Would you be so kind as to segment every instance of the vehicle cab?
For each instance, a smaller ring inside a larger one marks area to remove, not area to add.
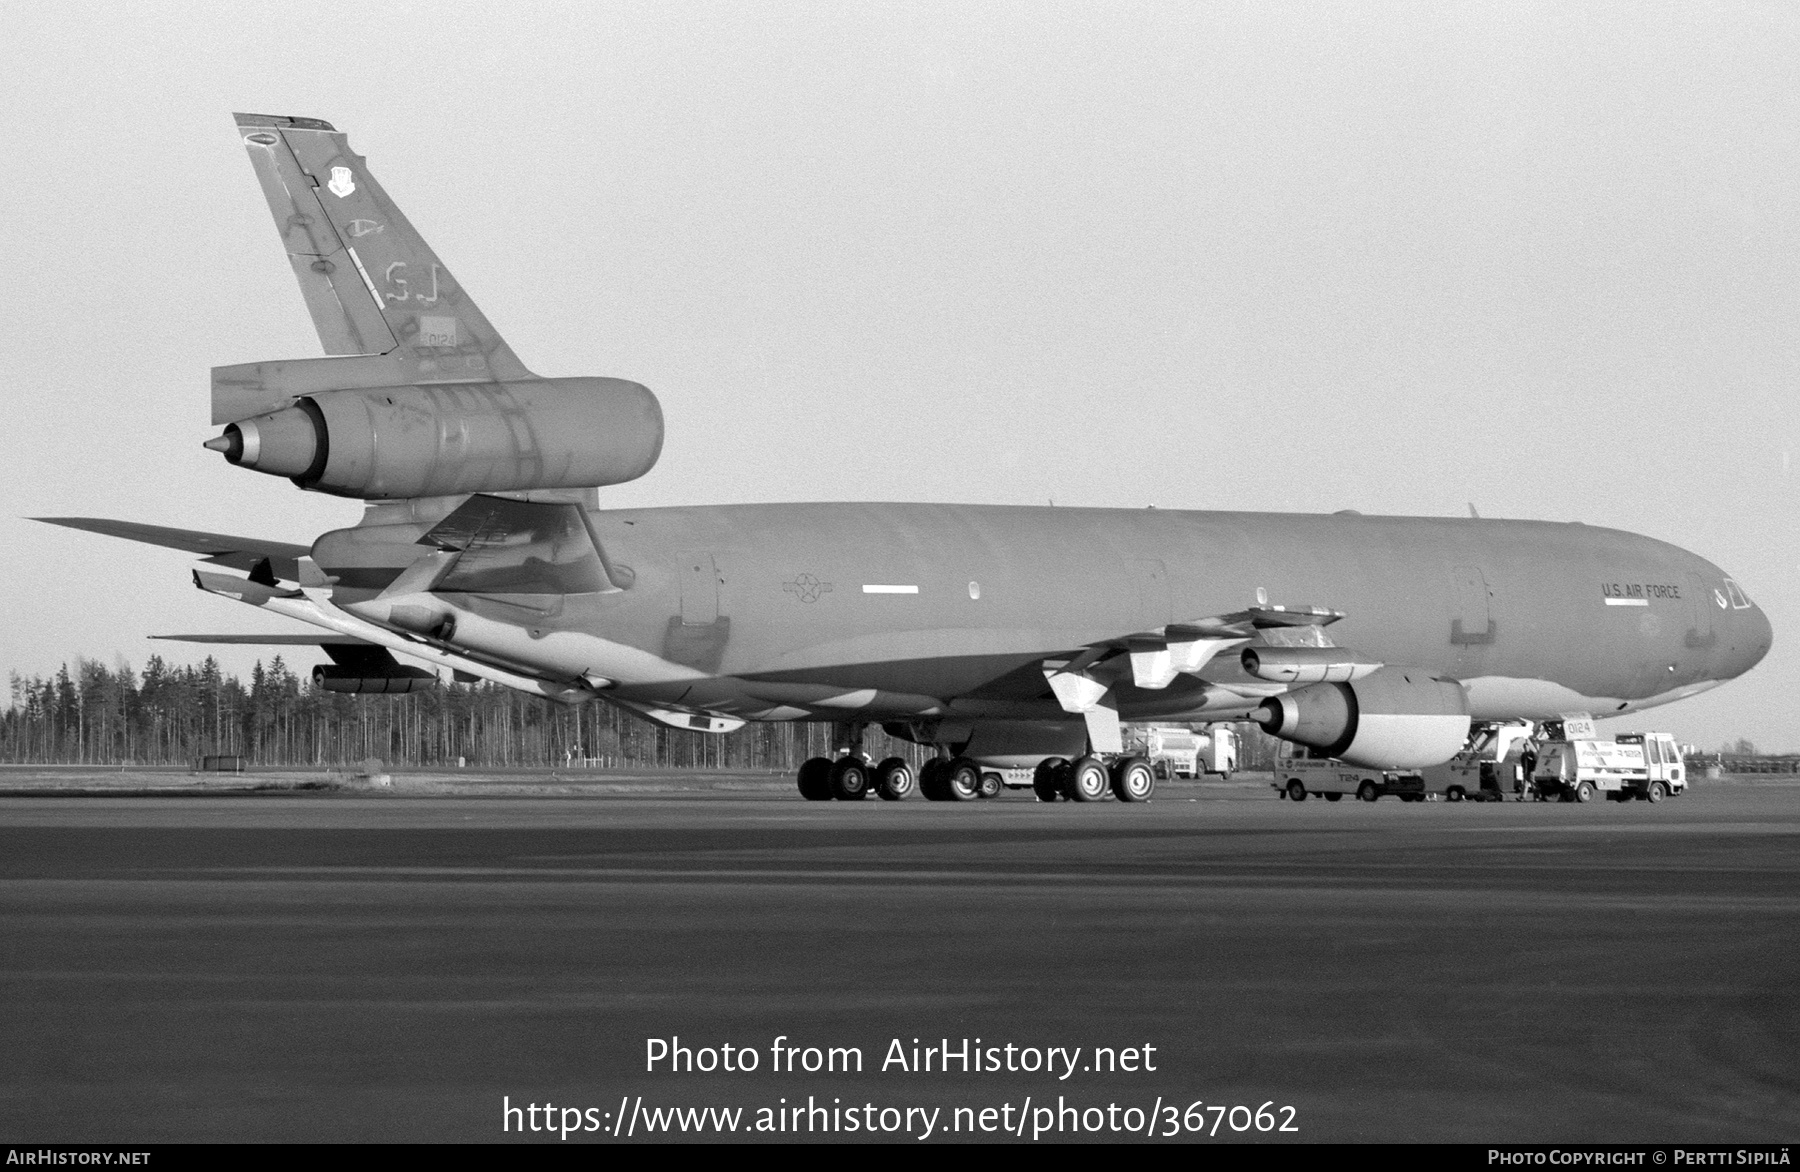
[[[1670,795],[1680,795],[1687,786],[1684,759],[1673,735],[1666,733],[1626,733],[1615,738],[1622,744],[1638,743],[1642,745],[1648,782],[1662,781]]]

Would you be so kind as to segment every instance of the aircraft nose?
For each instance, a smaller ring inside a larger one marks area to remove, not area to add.
[[[1748,671],[1766,656],[1772,645],[1772,625],[1762,609],[1754,605],[1747,610],[1739,612],[1739,621],[1743,630],[1737,650],[1742,659],[1741,672]]]

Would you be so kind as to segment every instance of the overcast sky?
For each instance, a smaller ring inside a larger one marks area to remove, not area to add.
[[[312,496],[206,453],[210,366],[320,352],[230,115],[234,109],[322,117],[338,126],[530,367],[545,375],[615,375],[649,384],[664,404],[669,440],[652,474],[601,494],[604,505],[872,499],[1333,511],[1581,520],[1671,540],[1724,566],[1771,615],[1776,648],[1750,677],[1634,721],[1712,746],[1730,736],[1800,750],[1800,526],[1796,488],[1800,9],[1791,4],[817,4],[109,4],[0,0],[6,398],[0,670],[46,674],[81,655],[143,666],[152,632],[296,629],[191,588],[186,555],[28,523],[29,514],[92,514],[302,542],[357,518],[358,503]]]

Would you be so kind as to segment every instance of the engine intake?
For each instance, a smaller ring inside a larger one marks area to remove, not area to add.
[[[1470,723],[1467,695],[1459,682],[1397,667],[1385,667],[1348,682],[1315,683],[1269,699],[1260,706],[1255,717],[1265,731],[1356,765],[1385,769],[1421,768],[1447,761],[1466,744]]]
[[[300,487],[339,496],[374,499],[603,486],[638,478],[656,464],[664,437],[660,404],[646,387],[627,381],[597,377],[332,390],[304,396],[288,406],[233,423],[205,445],[239,466],[292,479]]]

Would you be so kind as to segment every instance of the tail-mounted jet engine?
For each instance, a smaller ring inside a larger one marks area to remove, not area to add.
[[[657,462],[663,439],[663,418],[656,397],[640,384],[606,377],[326,390],[301,397],[286,406],[231,423],[204,446],[222,452],[232,464],[292,479],[301,488],[345,497],[383,499],[604,486],[639,478]]]
[[[1388,666],[1350,681],[1311,684],[1264,701],[1254,717],[1269,734],[1323,751],[1330,756],[1364,767],[1386,769],[1422,768],[1449,760],[1466,744],[1470,723],[1467,694],[1458,682],[1407,669]]]

